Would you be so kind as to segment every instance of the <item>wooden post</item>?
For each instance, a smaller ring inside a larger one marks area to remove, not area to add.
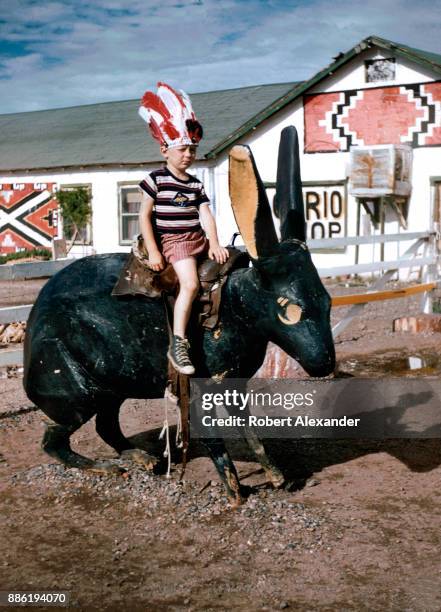
[[[67,249],[66,242],[65,238],[54,238],[52,244],[52,252],[53,258],[54,260],[59,259],[66,258],[67,256]]]
[[[425,266],[422,275],[422,283],[430,283],[435,281],[437,277],[437,266],[439,259],[439,255],[437,235],[433,233],[428,240],[427,247],[428,255],[438,257],[435,263]],[[422,297],[421,308],[423,313],[428,314],[433,313],[433,290],[425,292]]]
[[[361,211],[361,205],[360,198],[356,197],[357,208],[356,229],[356,236],[359,237],[360,233]],[[359,244],[355,244],[355,264],[356,266],[359,262]]]
[[[385,211],[386,201],[384,197],[380,197],[380,234],[384,235],[385,231]],[[383,241],[380,246],[380,261],[382,262],[384,261],[384,257],[385,245]]]

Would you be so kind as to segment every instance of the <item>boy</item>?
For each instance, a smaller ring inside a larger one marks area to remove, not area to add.
[[[188,355],[189,343],[186,337],[186,329],[193,301],[198,292],[199,286],[196,257],[207,252],[210,258],[224,264],[228,257],[228,250],[219,245],[215,221],[209,208],[209,202],[202,183],[186,171],[195,160],[197,146],[202,136],[202,128],[196,119],[188,96],[182,91],[178,93],[164,83],[158,83],[158,93],[146,92],[143,97],[139,113],[147,122],[154,138],[160,142],[160,151],[166,161],[165,167],[149,173],[140,184],[143,194],[139,216],[140,227],[149,259],[149,267],[156,272],[165,268],[165,262],[172,264],[179,281],[179,292],[175,303],[173,325],[173,340],[167,355],[176,370],[182,374],[193,375],[195,370]],[[161,241],[159,247],[156,239],[152,221],[153,209],[155,213],[156,233]],[[202,231],[201,224],[206,234]]]

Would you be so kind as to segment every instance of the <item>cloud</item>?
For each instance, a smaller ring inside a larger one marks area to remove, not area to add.
[[[441,8],[425,0],[415,3],[405,0],[389,0],[385,11],[384,0],[316,0],[310,1],[268,0],[164,0],[160,4],[151,0],[131,0],[130,5],[124,0],[67,0],[42,3],[31,0],[15,0],[2,15],[0,23],[0,77],[4,92],[0,101],[0,112],[12,112],[133,98],[137,98],[160,79],[194,92],[264,83],[304,80],[328,64],[339,51],[345,51],[368,35],[375,34],[412,46],[439,52]]]

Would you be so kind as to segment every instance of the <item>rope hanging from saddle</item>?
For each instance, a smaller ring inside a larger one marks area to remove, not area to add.
[[[160,435],[160,439],[166,436],[166,447],[164,454],[168,462],[167,476],[169,479],[171,468],[171,454],[169,434],[168,411],[170,403],[176,408],[177,412],[176,448],[182,448],[182,466],[179,480],[182,481],[185,473],[187,462],[187,453],[189,445],[189,415],[190,393],[190,385],[189,376],[178,373],[170,362],[168,362],[168,370],[166,390],[164,395],[165,403],[165,415],[163,428]],[[163,294],[169,340],[171,342],[173,334],[172,328],[173,320],[174,297],[169,295]]]

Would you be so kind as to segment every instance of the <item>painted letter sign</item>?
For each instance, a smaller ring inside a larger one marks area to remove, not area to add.
[[[303,182],[302,187],[307,227],[307,239],[317,239],[342,237],[346,236],[346,206],[347,198],[346,181],[319,182]],[[272,202],[275,194],[275,188],[268,186],[267,193],[270,202]],[[276,228],[279,227],[278,219],[274,218]]]
[[[314,183],[303,183],[303,193],[305,208],[307,227],[307,239],[313,239],[334,238],[346,236],[346,184],[343,182],[338,184]]]

